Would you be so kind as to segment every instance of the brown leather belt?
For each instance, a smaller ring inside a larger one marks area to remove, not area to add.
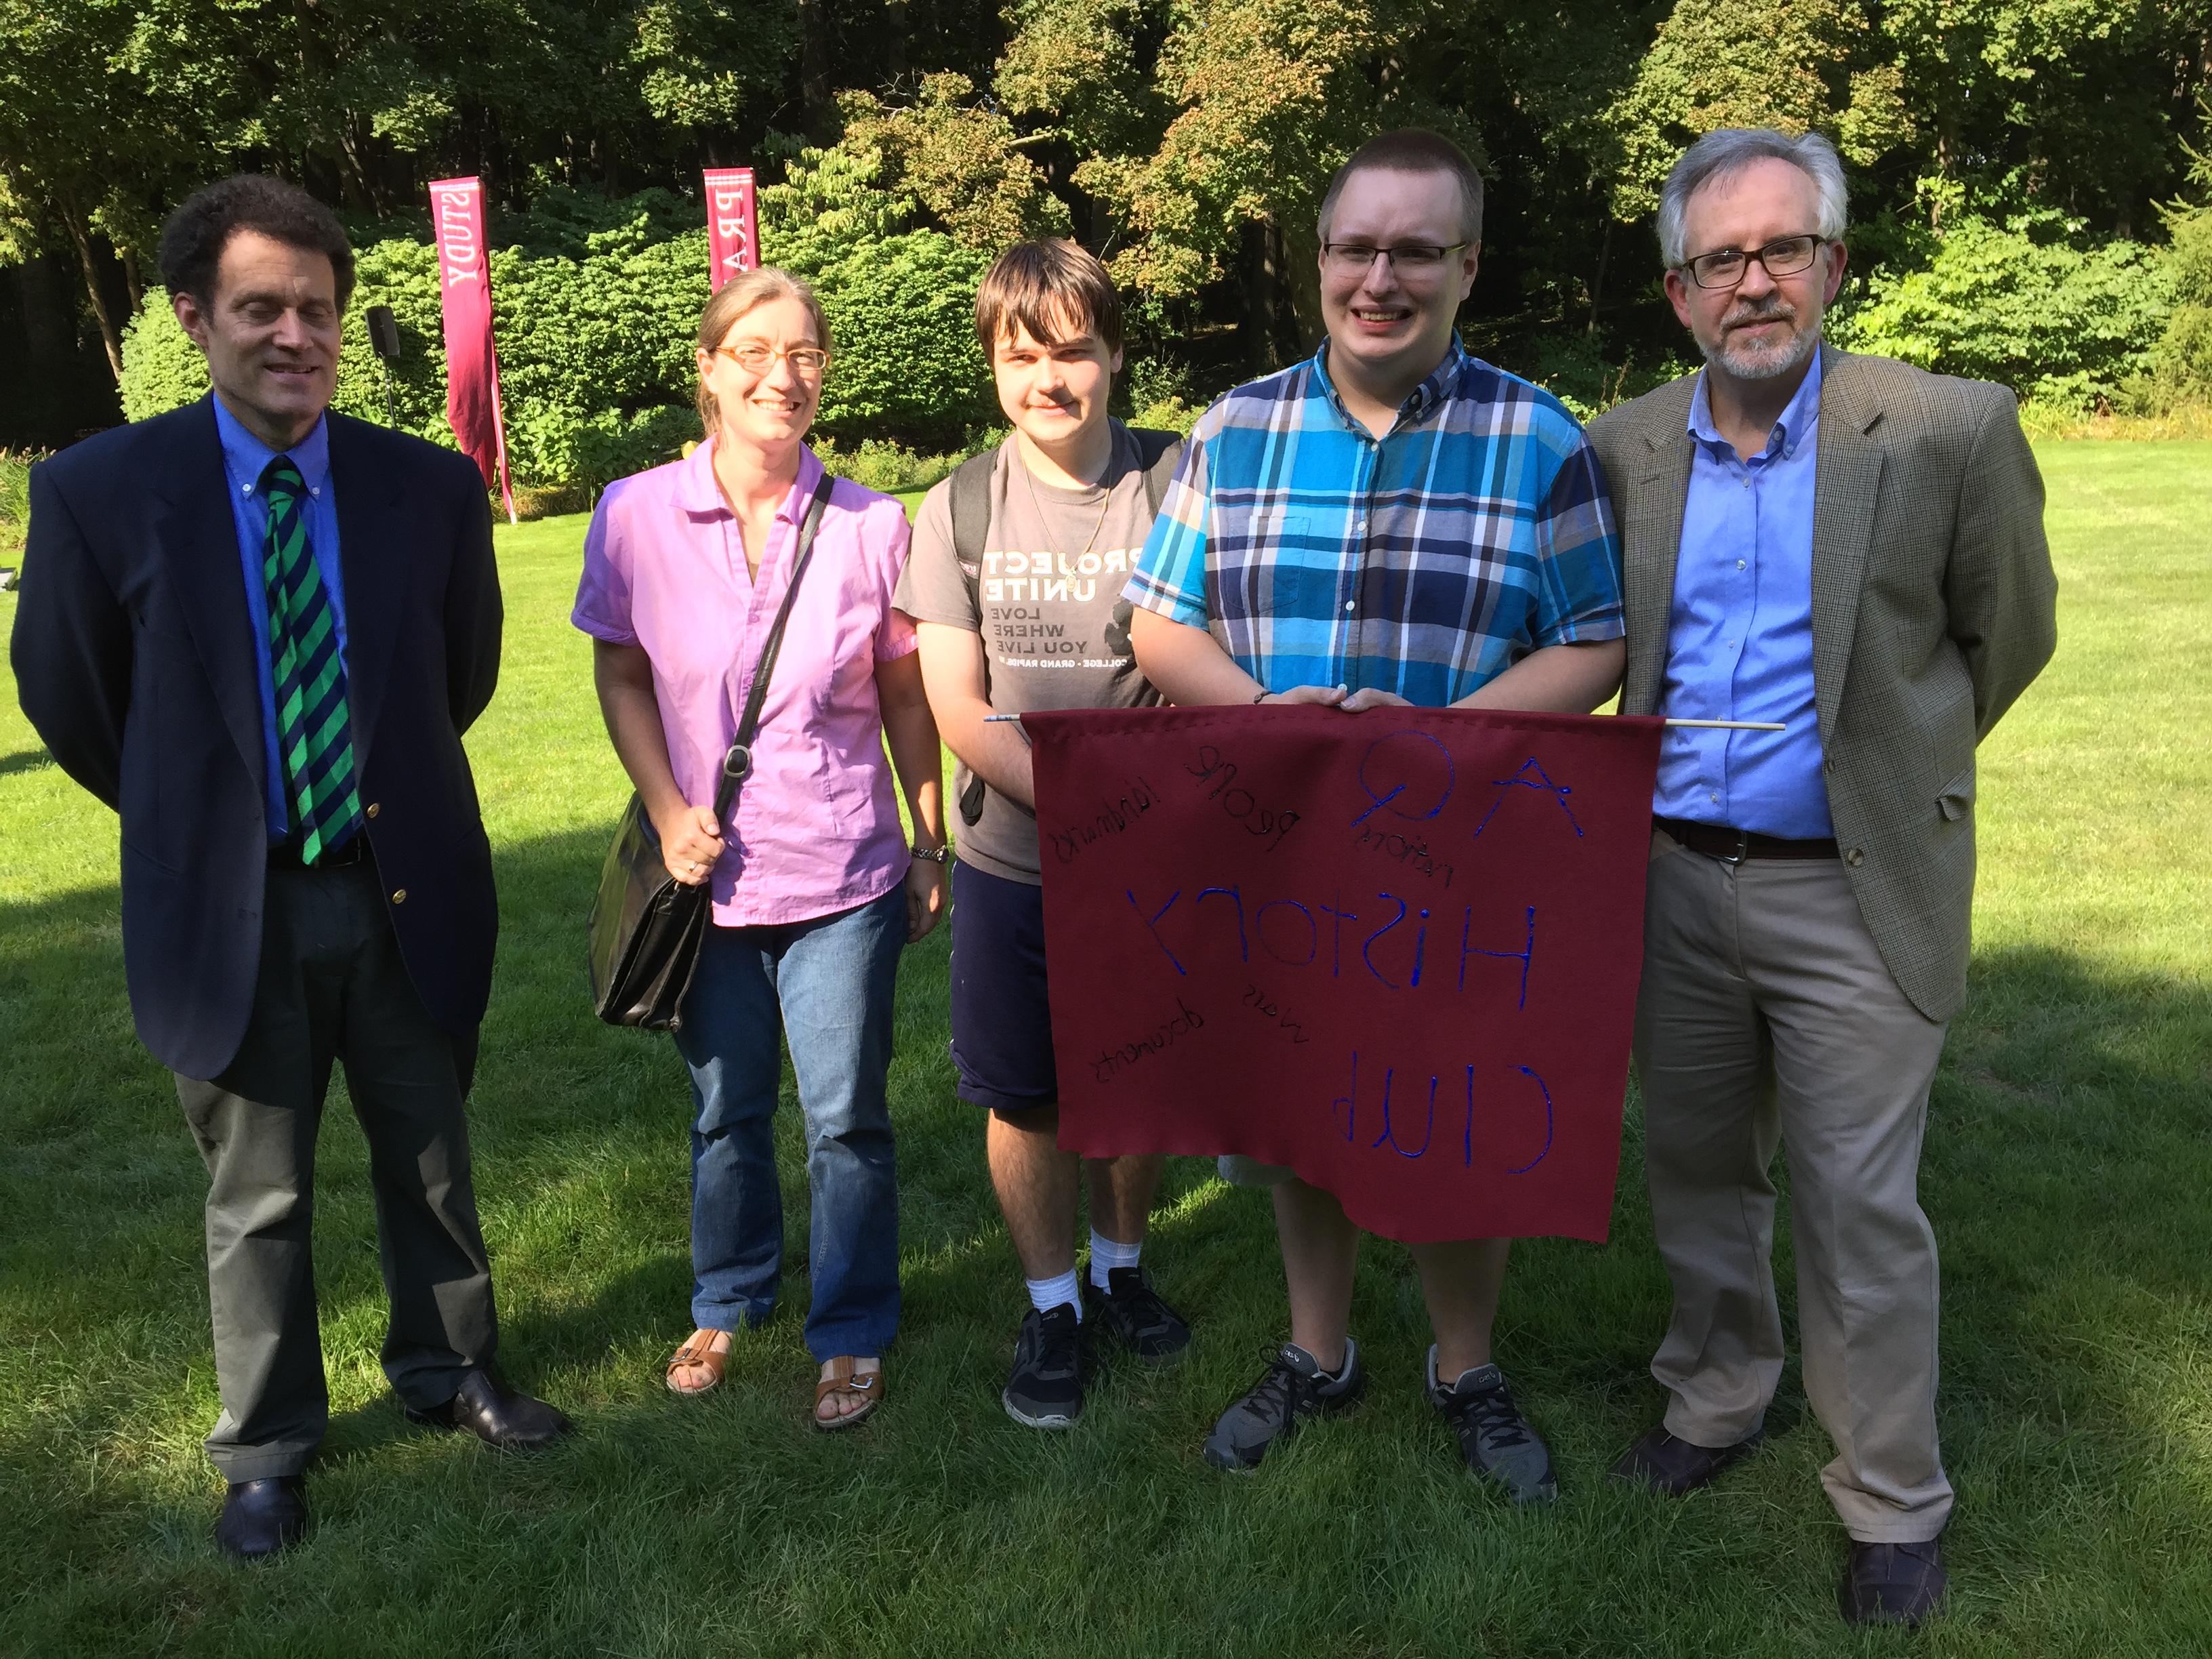
[[[1655,826],[1689,850],[1731,864],[1748,859],[1817,860],[1838,858],[1840,853],[1835,838],[1787,839],[1725,827],[1666,817],[1654,817]]]

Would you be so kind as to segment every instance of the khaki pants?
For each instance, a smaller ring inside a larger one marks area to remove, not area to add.
[[[1771,1268],[1777,1142],[1789,1158],[1804,1383],[1813,1409],[1838,1449],[1822,1481],[1852,1538],[1872,1542],[1920,1542],[1942,1532],[1954,1500],[1939,1455],[1936,1420],[1938,1268],[1935,1237],[1916,1196],[1927,1102],[1946,1030],[1912,1006],[1884,966],[1838,861],[1755,860],[1732,866],[1686,850],[1657,832],[1649,877],[1644,963],[1634,1045],[1646,1116],[1646,1168],[1657,1243],[1674,1288],[1674,1316],[1651,1370],[1671,1395],[1664,1425],[1681,1439],[1712,1448],[1735,1443],[1759,1428],[1783,1367],[1783,1336]]]

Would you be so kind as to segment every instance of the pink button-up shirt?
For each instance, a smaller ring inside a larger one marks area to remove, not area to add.
[[[914,627],[890,603],[908,550],[908,525],[899,502],[842,479],[835,483],[768,690],[753,750],[756,769],[744,783],[711,882],[714,921],[726,927],[781,924],[829,915],[878,898],[902,880],[910,863],[884,747],[875,666],[916,649]],[[686,459],[616,482],[603,494],[587,534],[573,624],[596,639],[643,647],[650,660],[674,779],[689,803],[708,805],[795,559],[798,528],[823,471],[812,452],[804,451],[793,489],[777,514],[757,582],[748,573],[741,535],[712,474],[711,441]]]

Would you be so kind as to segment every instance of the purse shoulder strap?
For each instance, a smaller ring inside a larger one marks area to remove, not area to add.
[[[752,748],[766,695],[794,601],[809,564],[818,530],[836,480],[824,468],[799,530],[791,577],[765,641],[731,748],[726,752],[714,799],[717,821],[726,823],[739,788],[752,769]]]

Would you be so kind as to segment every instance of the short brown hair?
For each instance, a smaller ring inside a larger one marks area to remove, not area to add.
[[[832,347],[825,315],[817,295],[807,283],[778,267],[764,266],[738,273],[714,292],[704,308],[698,328],[698,345],[702,351],[714,352],[732,326],[752,310],[777,300],[790,299],[800,302],[811,315],[817,343],[827,353]],[[701,380],[695,398],[706,437],[714,435],[718,417],[717,402]]]
[[[1424,129],[1402,129],[1382,134],[1362,145],[1334,173],[1316,216],[1320,240],[1328,240],[1330,220],[1340,194],[1352,174],[1363,170],[1449,173],[1459,181],[1463,199],[1462,236],[1470,246],[1480,242],[1484,200],[1484,185],[1480,173],[1459,146],[1440,134]]]
[[[1071,240],[1040,237],[1015,244],[995,259],[980,285],[976,302],[976,332],[988,358],[1000,338],[1024,329],[1043,345],[1057,345],[1090,331],[1112,353],[1122,344],[1121,305],[1111,277],[1101,260]]]

